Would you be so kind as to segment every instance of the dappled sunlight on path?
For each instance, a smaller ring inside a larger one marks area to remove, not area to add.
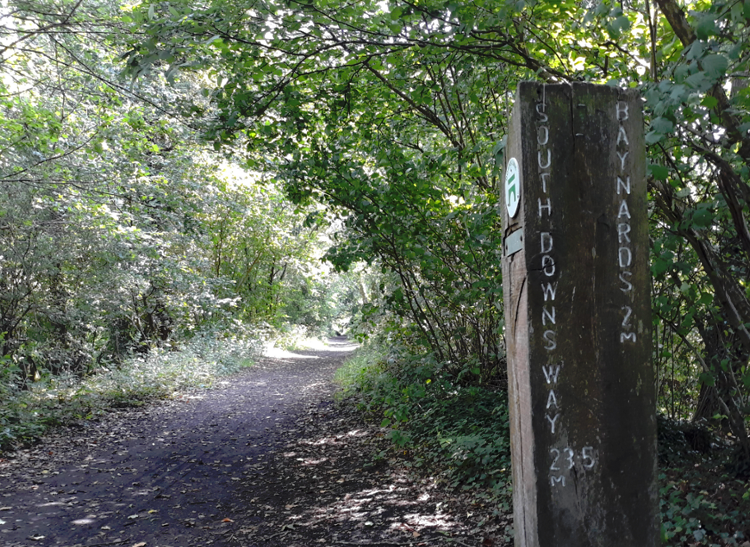
[[[263,353],[265,357],[277,359],[321,359],[319,352],[338,352],[349,353],[354,351],[359,348],[359,345],[342,336],[329,339],[325,341],[315,338],[307,339],[301,343],[299,349],[289,350],[277,347],[271,343],[267,344],[264,348]]]
[[[92,419],[50,437],[34,449],[20,451],[10,460],[0,461],[0,542],[3,547],[91,547],[105,545],[161,547],[309,547],[313,545],[411,545],[415,547],[458,545],[504,545],[499,539],[507,521],[492,521],[492,507],[472,506],[469,498],[445,492],[434,477],[415,479],[403,463],[386,457],[392,446],[383,428],[365,422],[353,405],[334,405],[333,374],[358,346],[341,337],[306,349],[265,355],[253,368],[230,378],[218,388],[156,405],[114,413],[100,420]]]

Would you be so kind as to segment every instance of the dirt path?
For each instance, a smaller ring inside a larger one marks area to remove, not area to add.
[[[101,420],[55,434],[33,449],[19,452],[12,460],[0,462],[0,546],[68,546],[186,547],[197,545],[234,546],[387,545],[464,545],[477,546],[502,545],[503,516],[493,517],[490,507],[469,506],[465,499],[439,491],[431,480],[412,481],[405,471],[372,458],[387,445],[379,428],[362,425],[355,412],[334,406],[332,376],[353,348],[342,339],[330,341],[328,351],[306,351],[269,358],[216,389],[145,408],[117,412]]]

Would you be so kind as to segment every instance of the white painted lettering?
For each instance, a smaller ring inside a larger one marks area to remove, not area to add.
[[[626,312],[625,313],[622,323],[622,327],[626,328],[630,327],[629,323],[631,315],[632,315],[632,310],[633,309],[628,306],[623,306],[621,309]]]
[[[552,283],[549,282],[545,284],[542,284],[542,288],[544,296],[545,303],[547,300],[553,301],[555,300],[557,283],[558,282]]]
[[[631,230],[630,224],[626,223],[619,223],[617,228],[618,232],[618,241],[620,244],[627,243],[631,242],[629,235],[628,235]]]
[[[550,467],[550,470],[554,471],[558,471],[561,469],[560,468],[556,466],[560,456],[560,452],[559,450],[555,448],[551,448],[550,453],[554,455],[554,458],[552,463]]]
[[[556,335],[555,331],[548,330],[543,333],[543,337],[545,341],[544,350],[551,351],[557,348],[556,339]]]
[[[618,214],[618,220],[622,217],[624,216],[625,218],[630,219],[631,217],[627,203],[625,199],[624,198],[621,202]]]
[[[623,343],[627,340],[634,342],[636,342],[636,334],[633,332],[629,333],[625,333],[623,332],[621,333],[620,334],[620,342]]]
[[[632,290],[634,286],[623,276],[632,277],[632,272],[628,271],[625,271],[620,273],[619,277],[620,281],[625,285],[619,289],[623,292],[628,292]]]
[[[624,167],[625,160],[629,154],[628,150],[623,154],[622,154],[618,151],[617,150],[617,155],[621,162],[621,170],[623,170],[624,172],[625,166]]]
[[[617,143],[615,143],[619,146],[622,140],[626,144],[624,145],[629,145],[629,143],[627,135],[625,131],[624,127],[620,126],[618,132]]]
[[[549,138],[549,130],[547,126],[539,126],[537,132],[537,141],[539,145],[547,145]]]
[[[552,324],[556,324],[556,318],[555,320],[556,311],[553,305],[550,312],[545,305],[543,308],[542,317],[543,326],[546,326],[548,319]]]
[[[546,204],[543,204],[541,198],[538,198],[539,217],[542,217],[542,213],[545,208],[547,212],[547,216],[551,216],[551,203],[550,198],[546,198]]]
[[[617,175],[617,194],[620,195],[622,189],[628,196],[631,193],[630,178],[629,176],[624,180]]]
[[[592,469],[595,464],[595,460],[593,454],[593,447],[589,446],[585,446],[587,447],[583,447],[582,451],[583,467],[587,469]]]
[[[616,108],[616,115],[618,120],[623,121],[628,119],[629,115],[629,106],[627,102],[618,101]]]
[[[542,151],[538,151],[538,164],[540,169],[547,169],[550,167],[551,163],[551,153],[550,149],[545,150],[547,154],[546,161],[546,166],[543,162],[542,155]]]
[[[620,247],[618,252],[619,260],[619,264],[620,268],[625,268],[631,266],[632,262],[632,254],[631,250],[627,247]]]
[[[548,410],[554,405],[555,408],[559,408],[557,403],[557,399],[554,391],[552,389],[549,393],[546,408]]]
[[[565,476],[560,476],[558,477],[552,476],[550,477],[551,481],[551,486],[555,486],[556,484],[560,484],[564,487],[566,485],[565,480]]]
[[[536,106],[536,110],[539,115],[540,113],[540,122],[544,123],[548,121],[548,116],[544,111],[546,107],[547,106],[543,103],[537,103]]]
[[[541,232],[540,236],[541,248],[541,253],[546,254],[551,252],[553,248],[553,238],[549,232]]]
[[[542,189],[545,194],[548,192],[547,187],[547,179],[550,175],[550,173],[541,173],[540,175],[542,182]]]
[[[557,383],[559,375],[561,369],[561,365],[557,365],[543,366],[542,368],[547,382],[548,384]]]
[[[566,458],[568,462],[568,470],[572,469],[574,466],[574,459],[575,451],[570,448],[565,448],[566,456]]]
[[[551,426],[551,433],[553,434],[555,433],[556,423],[560,415],[558,412],[554,417],[555,418],[551,418],[550,415],[546,415],[546,418],[549,422]]]
[[[542,270],[546,276],[551,277],[555,272],[555,264],[553,259],[548,255],[543,255],[542,260]]]

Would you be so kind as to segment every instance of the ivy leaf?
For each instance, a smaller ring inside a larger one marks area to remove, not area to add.
[[[692,43],[687,49],[685,53],[687,61],[695,61],[700,59],[703,55],[705,51],[706,46],[704,42],[698,40]]]
[[[692,217],[692,221],[695,226],[699,228],[704,228],[708,227],[713,223],[714,217],[712,212],[709,207],[705,206],[701,206],[694,211]]]
[[[645,142],[648,144],[655,144],[659,142],[664,138],[664,134],[654,131],[649,131],[645,136]]]
[[[656,278],[660,277],[662,274],[668,270],[670,263],[662,258],[657,258],[653,263],[651,267],[652,276]]]
[[[708,372],[704,372],[699,375],[699,377],[700,381],[704,384],[710,387],[715,385],[715,379],[713,375]]]

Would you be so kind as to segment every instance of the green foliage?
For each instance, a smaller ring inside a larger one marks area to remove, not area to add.
[[[667,545],[743,545],[750,533],[750,521],[746,518],[750,508],[750,496],[746,496],[747,482],[739,477],[735,465],[737,459],[733,452],[738,448],[725,431],[708,429],[705,421],[697,423],[671,419],[659,414],[657,418],[658,428],[660,503],[662,523],[661,531],[663,543]]]
[[[338,216],[344,227],[327,257],[342,269],[361,260],[384,269],[383,299],[364,309],[370,320],[378,318],[417,355],[427,351],[459,373],[470,361],[478,361],[484,381],[502,374],[499,228],[492,210],[510,103],[520,78],[557,82],[579,80],[641,89],[646,110],[655,313],[661,408],[675,416],[724,414],[749,459],[747,366],[750,355],[750,303],[746,281],[750,275],[750,191],[750,96],[747,78],[750,41],[746,3],[718,0],[681,5],[673,0],[579,3],[567,1],[489,2],[329,2],[228,2],[217,0],[204,4],[145,2],[132,10],[133,23],[146,34],[131,41],[127,69],[135,76],[166,69],[159,59],[189,59],[184,70],[209,71],[213,83],[204,95],[210,103],[191,105],[191,113],[205,124],[205,136],[217,146],[243,147],[247,165],[271,172],[297,204],[317,200]],[[213,107],[217,116],[204,116]]]
[[[333,322],[393,347],[403,362],[361,379],[404,447],[419,446],[418,404],[447,408],[451,390],[473,402],[472,386],[503,386],[504,362],[500,262],[502,251],[496,192],[514,89],[521,78],[558,82],[578,80],[640,89],[646,103],[655,348],[660,410],[674,418],[704,419],[730,429],[749,463],[750,368],[750,115],[748,3],[717,0],[679,4],[673,0],[621,2],[525,1],[517,2],[383,1],[148,1],[126,6],[100,0],[75,4],[12,2],[2,18],[7,47],[0,55],[0,331],[0,381],[24,388],[53,374],[84,374],[135,351],[144,354],[214,324],[231,324],[234,319],[322,328]],[[446,427],[440,433],[472,462],[499,450],[490,439]],[[313,267],[327,236],[325,258],[345,276],[333,280],[330,269]],[[228,163],[247,169],[250,176],[225,176]],[[206,142],[228,161],[206,152]]]
[[[162,55],[204,59],[221,82],[206,94],[219,115],[208,120],[205,135],[217,145],[244,146],[247,166],[270,172],[297,204],[314,200],[324,205],[342,228],[326,257],[344,272],[360,260],[393,273],[398,285],[387,284],[385,297],[376,303],[385,313],[398,317],[416,345],[434,352],[438,359],[457,364],[475,358],[485,378],[501,375],[500,235],[494,192],[508,95],[497,91],[508,86],[508,74],[493,70],[493,60],[469,55],[448,56],[443,47],[460,37],[459,27],[447,32],[434,27],[434,47],[422,41],[423,17],[436,18],[432,9],[366,2],[344,8],[338,5],[274,7],[253,5],[251,22],[246,21],[247,6],[217,2],[195,9],[186,5],[143,4],[133,11],[134,21],[147,24],[150,40],[134,42],[128,60],[130,73],[143,74],[158,68],[152,61]],[[321,44],[320,24],[337,26],[347,36],[329,46]],[[403,43],[392,50],[366,38],[376,29]],[[494,25],[463,8],[459,14],[483,28]],[[190,23],[176,14],[191,11]],[[348,52],[349,42],[362,44]]]
[[[742,545],[747,538],[747,519],[748,501],[742,498],[743,490],[742,482],[726,476],[722,477],[722,493],[714,492],[715,485],[711,485],[712,493],[706,490],[697,470],[693,469],[680,469],[678,474],[673,471],[659,475],[660,486],[662,524],[661,528],[662,542],[668,545]]]
[[[219,295],[231,302],[237,316],[251,323],[264,321],[276,327],[291,323],[313,328],[323,328],[333,320],[328,306],[329,288],[335,276],[330,276],[328,269],[319,264],[321,238],[326,228],[316,223],[305,222],[316,210],[294,206],[273,183],[254,180],[235,165],[229,164],[223,175],[228,181],[217,181],[215,207],[206,209],[196,215],[196,221],[206,232],[207,237],[201,242],[203,254],[209,262],[212,276],[229,281]]]
[[[319,255],[320,226],[304,227],[306,209],[293,206],[276,187],[236,168],[229,160],[207,151],[196,128],[185,125],[176,106],[179,93],[198,93],[202,87],[196,78],[181,83],[178,91],[156,76],[131,85],[120,78],[119,51],[122,47],[121,6],[106,0],[50,6],[33,2],[15,2],[2,16],[2,32],[9,46],[0,53],[0,250],[0,379],[25,389],[50,374],[86,376],[106,365],[186,339],[207,328],[232,325],[236,317],[255,324],[292,321],[320,327],[331,320],[326,301],[329,279],[313,264]]]

